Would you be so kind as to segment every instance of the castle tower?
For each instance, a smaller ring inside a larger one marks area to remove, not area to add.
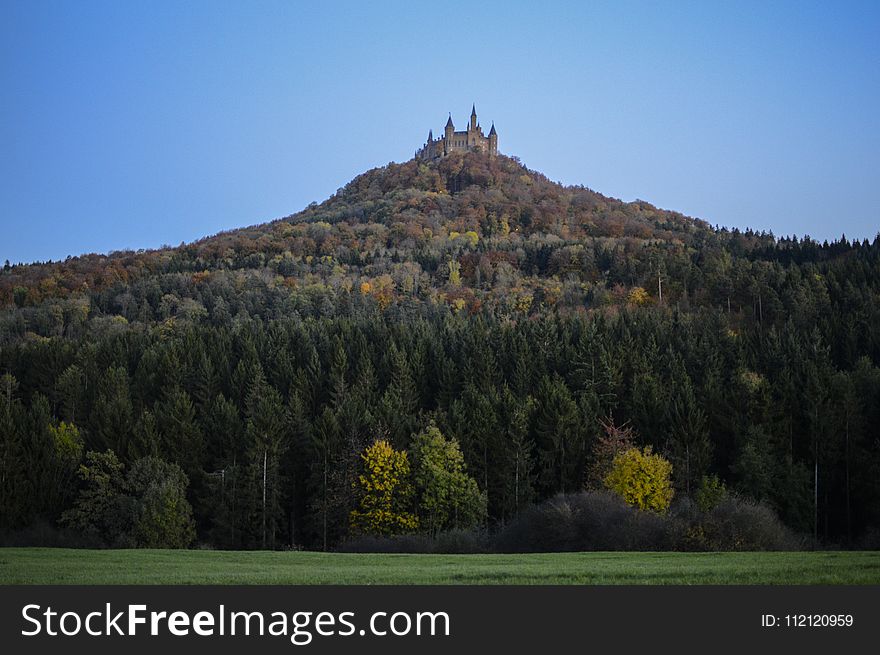
[[[477,131],[477,115],[475,109],[475,103],[472,107],[472,112],[470,118],[470,131]]]
[[[448,153],[452,146],[454,135],[455,130],[453,122],[451,118],[451,112],[445,127],[444,144],[444,154]]]
[[[488,136],[489,148],[489,153],[491,157],[497,155],[497,133],[493,122]]]

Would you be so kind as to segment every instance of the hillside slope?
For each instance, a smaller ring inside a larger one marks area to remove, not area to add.
[[[268,268],[287,278],[317,275],[326,280],[327,266],[341,265],[349,275],[371,275],[386,269],[389,262],[419,262],[431,275],[449,259],[462,255],[466,282],[480,265],[482,273],[491,273],[502,263],[545,277],[577,265],[587,277],[598,279],[603,273],[595,266],[591,271],[585,262],[572,263],[571,245],[582,244],[585,239],[597,240],[601,251],[620,239],[630,248],[658,240],[679,246],[693,243],[696,235],[710,234],[708,225],[673,212],[659,210],[644,202],[624,203],[581,187],[564,187],[504,156],[491,160],[478,154],[452,156],[427,165],[413,160],[376,169],[359,176],[329,199],[279,221],[226,232],[177,248],[73,257],[63,262],[7,268],[0,278],[0,304],[34,305],[47,298],[61,298],[81,292],[98,292],[150,276],[182,271],[199,272]],[[479,283],[467,285],[490,289],[493,281],[482,274]],[[553,262],[545,261],[551,251],[559,251]]]

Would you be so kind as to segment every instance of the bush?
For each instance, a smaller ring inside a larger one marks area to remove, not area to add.
[[[803,545],[792,532],[784,526],[773,510],[763,504],[733,496],[728,496],[706,512],[701,511],[697,504],[689,500],[677,503],[670,515],[670,540],[676,550],[697,551],[757,551],[790,550],[799,548]]]
[[[78,531],[58,527],[45,520],[39,520],[29,526],[18,530],[0,532],[0,546],[7,547],[40,547],[63,548],[98,548],[103,545],[101,541],[93,536],[84,534]]]
[[[653,513],[641,511],[628,505],[617,495],[604,491],[590,491],[577,494],[561,495],[526,510],[496,535],[494,542],[495,550],[502,552],[550,552],[612,550],[659,550],[669,547],[665,519]]]
[[[880,550],[880,527],[874,526],[868,528],[856,542],[857,549],[862,550]]]
[[[767,506],[729,496],[707,512],[702,512],[697,504],[686,498],[678,502],[664,515],[638,509],[627,504],[614,493],[594,491],[569,495],[561,495],[526,510],[496,535],[492,543],[493,550],[500,552],[629,551],[683,550],[688,551],[779,550],[795,549],[800,545],[798,540],[781,522],[774,512]]]
[[[740,550],[791,550],[798,547],[798,541],[787,527],[782,524],[775,512],[765,505],[742,499],[732,497],[723,501],[704,515],[704,523],[711,550],[735,551]]]
[[[481,553],[493,552],[489,536],[485,531],[477,529],[471,530],[451,530],[439,534],[433,542],[433,553],[458,554]]]

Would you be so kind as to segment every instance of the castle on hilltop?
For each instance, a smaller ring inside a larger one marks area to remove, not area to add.
[[[493,122],[488,136],[484,136],[482,129],[477,120],[477,116],[474,104],[467,129],[463,131],[456,131],[450,114],[442,137],[434,139],[432,130],[429,130],[428,139],[424,146],[415,153],[415,157],[422,160],[430,160],[445,156],[452,152],[461,151],[481,152],[493,156],[498,154],[498,138]]]

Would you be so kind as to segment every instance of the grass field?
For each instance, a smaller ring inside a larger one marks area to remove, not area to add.
[[[880,552],[698,553],[564,553],[516,555],[420,555],[275,552],[139,550],[80,550],[29,548],[0,548],[0,584],[451,584],[880,584]]]

